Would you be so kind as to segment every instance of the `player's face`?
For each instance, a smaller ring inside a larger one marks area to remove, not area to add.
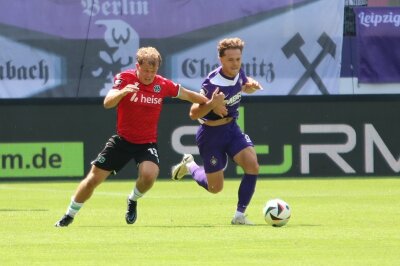
[[[242,54],[240,50],[241,49],[227,49],[229,50],[225,50],[224,54],[221,58],[220,56],[220,60],[222,67],[222,73],[227,76],[230,77],[234,77],[238,74],[241,67],[242,59]]]
[[[136,64],[138,79],[139,77],[139,81],[145,85],[148,85],[152,83],[153,82],[158,70],[158,66],[151,65],[146,62],[143,62],[141,65],[137,64]]]

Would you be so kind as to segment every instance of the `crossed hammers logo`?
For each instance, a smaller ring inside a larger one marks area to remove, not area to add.
[[[305,68],[306,70],[294,86],[289,93],[289,95],[293,95],[297,94],[307,81],[310,77],[315,83],[322,94],[330,94],[321,79],[316,72],[316,69],[323,59],[329,54],[334,58],[336,53],[336,45],[328,35],[324,31],[321,35],[318,40],[318,42],[322,49],[313,62],[310,63],[303,52],[302,52],[301,48],[305,43],[303,39],[299,33],[298,33],[287,42],[282,48],[282,50],[286,57],[289,58],[294,54]]]

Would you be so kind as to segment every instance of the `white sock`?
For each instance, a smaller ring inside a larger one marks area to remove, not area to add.
[[[191,166],[198,166],[196,162],[195,161],[191,161],[193,162],[190,162],[185,165],[188,171],[189,173],[190,171]]]
[[[79,203],[74,201],[72,197],[71,200],[71,201],[66,213],[68,215],[72,217],[76,217],[75,216],[81,208],[82,207],[84,203]]]
[[[137,201],[137,199],[141,198],[144,194],[145,193],[141,193],[136,187],[134,189],[128,197],[129,199],[133,201]]]
[[[237,217],[244,216],[244,213],[237,211],[236,210],[234,218],[235,217]]]

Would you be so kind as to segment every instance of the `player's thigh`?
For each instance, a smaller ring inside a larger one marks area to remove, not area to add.
[[[111,173],[111,171],[102,169],[96,166],[97,165],[92,165],[91,169],[87,175],[86,177],[86,181],[94,186],[96,186],[103,182]]]
[[[217,193],[221,191],[222,191],[223,187],[224,179],[224,174],[223,170],[222,170],[215,172],[206,174],[207,178],[208,186],[208,191],[212,193]]]
[[[104,181],[111,173],[111,171],[102,169],[96,166],[97,165],[92,165],[91,169],[89,173],[89,175],[94,176],[98,179]]]
[[[245,173],[250,174],[258,175],[259,171],[259,166],[256,153],[254,147],[250,146],[247,147],[243,149],[234,156],[233,159],[240,167],[242,167]]]
[[[137,149],[134,154],[135,161],[137,162],[138,169],[139,173],[139,177],[142,177],[148,179],[156,179],[159,173],[159,162],[158,149],[157,144],[153,143],[149,144],[137,145]]]

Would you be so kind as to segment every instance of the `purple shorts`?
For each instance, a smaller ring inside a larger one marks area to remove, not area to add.
[[[223,169],[227,166],[228,156],[232,159],[236,154],[245,148],[250,146],[254,146],[249,136],[243,133],[240,129],[235,120],[225,125],[219,126],[214,126],[201,125],[197,131],[196,140],[197,145],[204,164],[205,173],[212,173]]]

